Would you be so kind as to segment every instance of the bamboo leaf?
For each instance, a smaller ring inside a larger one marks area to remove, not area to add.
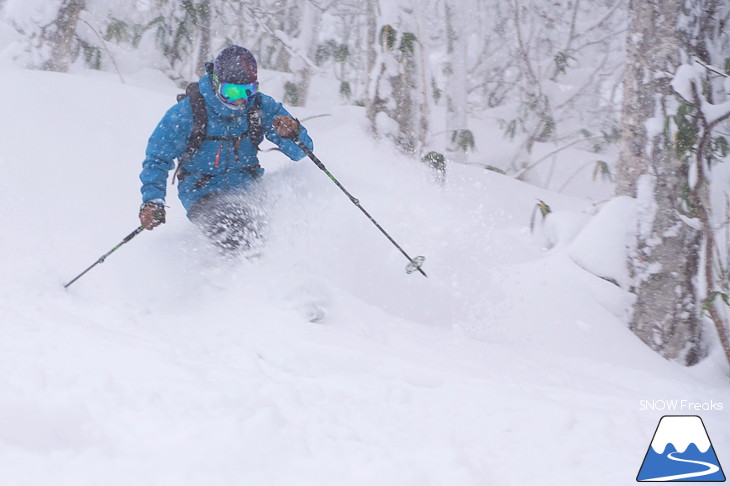
[[[397,38],[397,31],[390,25],[384,25],[381,30],[380,38],[381,44],[386,51],[392,50],[396,42]]]
[[[475,148],[475,139],[472,131],[468,129],[461,130],[456,130],[452,131],[452,135],[451,140],[457,150],[464,152],[473,151]]]
[[[596,181],[600,176],[601,180],[612,182],[612,175],[608,163],[601,160],[597,160],[594,168],[593,175],[593,181]]]
[[[533,208],[530,221],[530,229],[531,233],[534,232],[535,223],[537,218],[536,217],[538,213],[542,216],[541,222],[543,222],[552,211],[551,207],[541,199],[537,199],[537,204]]]
[[[711,291],[703,302],[703,309],[708,310],[710,309],[714,302],[717,297],[720,297],[726,306],[730,307],[730,297],[727,293],[718,291]]]
[[[417,41],[416,35],[410,32],[406,32],[401,36],[401,41],[399,46],[399,50],[403,53],[407,55],[412,55],[415,51],[415,45]]]

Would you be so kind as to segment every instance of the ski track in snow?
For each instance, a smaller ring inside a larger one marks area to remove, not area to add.
[[[174,88],[121,86],[103,74],[66,75],[24,71],[8,66],[4,75],[5,111],[16,116],[2,118],[0,215],[7,229],[1,237],[0,290],[0,484],[31,486],[256,484],[261,485],[574,485],[627,484],[634,477],[658,416],[639,411],[639,400],[675,396],[729,402],[724,365],[717,355],[691,370],[665,362],[639,343],[620,321],[627,297],[615,286],[582,270],[569,257],[571,242],[591,202],[550,193],[496,174],[465,167],[451,167],[446,187],[434,186],[427,171],[365,136],[360,108],[348,107],[300,110],[298,117],[329,111],[334,115],[308,124],[321,160],[408,252],[426,256],[428,279],[403,273],[406,261],[307,159],[296,164],[263,153],[268,221],[263,255],[250,261],[220,260],[186,221],[172,189],[166,226],[139,235],[65,291],[62,286],[137,226],[138,174],[147,137],[178,91]],[[548,199],[564,216],[533,237],[527,228],[535,198]],[[711,431],[718,450],[730,450],[729,438],[718,428]],[[541,238],[555,243],[549,252],[541,247]],[[115,102],[99,105],[113,91]],[[709,426],[722,420],[705,415]]]

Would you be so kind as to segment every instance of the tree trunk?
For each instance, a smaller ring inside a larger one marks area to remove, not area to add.
[[[630,25],[627,37],[627,68],[624,83],[624,95],[622,117],[622,145],[617,177],[617,194],[637,197],[638,201],[638,226],[637,239],[628,263],[633,277],[633,291],[636,297],[629,327],[643,341],[666,358],[687,365],[696,364],[705,354],[696,285],[700,259],[701,231],[686,196],[689,185],[688,163],[675,146],[677,131],[674,116],[680,106],[669,84],[687,49],[681,27],[681,7],[676,0],[631,0],[629,5]]]
[[[212,13],[210,0],[202,0],[199,5],[200,19],[198,27],[200,31],[200,41],[198,51],[198,60],[196,68],[196,72],[199,76],[203,76],[205,73],[205,62],[210,60],[211,52],[211,19]]]
[[[461,14],[466,7],[463,2],[457,2],[451,0],[445,4],[445,17],[447,33],[447,60],[445,68],[449,87],[446,91],[447,107],[446,128],[448,140],[446,146],[451,145],[453,150],[451,158],[457,162],[464,162],[466,158],[466,149],[458,142],[467,129],[467,46],[466,33],[464,29],[465,24]]]
[[[317,41],[318,25],[320,21],[320,11],[309,1],[304,1],[301,6],[302,10],[299,22],[299,33],[296,43],[298,53],[303,56],[311,60],[314,56]],[[305,106],[308,98],[310,85],[311,73],[311,68],[308,62],[298,56],[293,56],[291,60],[294,77],[294,83],[296,87],[296,95],[294,98],[293,106]]]
[[[397,123],[398,131],[391,134],[398,148],[406,154],[413,155],[417,153],[418,143],[418,122],[419,118],[417,101],[418,91],[416,56],[417,44],[415,34],[411,32],[404,32],[399,37],[399,43],[393,51],[399,69],[389,75],[387,79],[391,89],[394,106],[390,113],[393,120]]]
[[[366,14],[367,64],[368,72],[366,91],[366,115],[372,131],[377,133],[376,124],[376,117],[379,110],[379,101],[377,98],[377,86],[381,68],[378,62],[378,50],[375,49],[378,44],[378,35],[379,17],[378,0],[366,0]]]
[[[81,12],[85,7],[85,0],[64,0],[59,10],[56,20],[52,23],[42,28],[40,38],[41,46],[48,46],[49,50],[49,54],[40,67],[45,70],[64,72],[68,71],[73,44],[76,33],[76,26]]]

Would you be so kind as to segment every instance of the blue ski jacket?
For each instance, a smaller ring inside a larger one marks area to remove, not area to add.
[[[247,136],[239,144],[237,158],[234,153],[236,143],[231,140],[204,140],[201,147],[191,156],[183,161],[181,169],[185,176],[178,186],[178,195],[187,212],[201,198],[211,193],[229,193],[243,190],[265,171],[259,165],[256,147]],[[175,167],[175,160],[183,158],[188,148],[188,141],[193,128],[193,113],[190,98],[185,98],[169,109],[157,126],[149,139],[140,177],[142,184],[141,190],[143,202],[165,200],[168,173]],[[208,75],[204,75],[199,82],[199,89],[205,101],[207,113],[207,137],[234,137],[248,131],[248,111],[255,103],[252,95],[245,109],[236,110],[229,107],[216,96]],[[279,150],[293,160],[299,160],[306,155],[293,141],[280,137],[272,127],[273,119],[278,115],[292,116],[281,104],[263,93],[256,93],[260,98],[261,117],[264,136],[278,146]],[[312,151],[313,143],[303,126],[297,138]]]

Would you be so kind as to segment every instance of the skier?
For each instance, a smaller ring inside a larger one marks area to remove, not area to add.
[[[260,222],[256,216],[257,210],[243,197],[264,173],[257,158],[258,145],[264,136],[278,146],[279,150],[293,160],[300,160],[306,154],[294,143],[296,138],[311,150],[314,145],[305,128],[279,103],[259,90],[256,61],[250,50],[232,44],[220,52],[213,63],[206,63],[206,74],[196,83],[189,85],[184,98],[167,111],[149,139],[140,177],[143,202],[139,214],[141,225],[148,231],[165,222],[165,203],[167,176],[178,159],[178,167],[173,176],[178,182],[178,194],[190,220],[222,250],[247,249],[259,236]]]

